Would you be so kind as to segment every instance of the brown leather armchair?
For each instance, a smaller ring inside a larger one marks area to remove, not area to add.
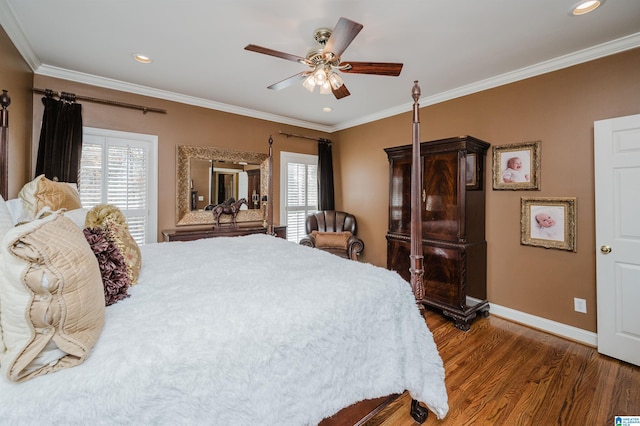
[[[330,210],[326,210],[307,216],[306,221],[306,231],[308,235],[300,240],[301,245],[318,248],[348,259],[357,260],[357,256],[364,250],[364,243],[360,238],[356,236],[357,230],[357,222],[355,216],[346,212]]]

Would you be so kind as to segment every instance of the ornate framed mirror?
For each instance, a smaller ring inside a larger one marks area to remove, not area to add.
[[[214,224],[216,221],[209,207],[229,198],[247,198],[248,208],[240,210],[236,218],[237,222],[256,222],[264,220],[266,213],[264,204],[261,200],[268,194],[269,168],[269,154],[229,150],[207,146],[198,146],[178,145],[177,149],[176,210],[177,225]],[[231,223],[231,216],[223,215],[220,219],[221,223]]]

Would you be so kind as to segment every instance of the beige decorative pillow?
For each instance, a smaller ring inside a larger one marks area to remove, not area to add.
[[[104,224],[103,229],[104,227],[108,239],[113,242],[120,251],[127,267],[127,271],[131,281],[131,285],[137,284],[137,282],[141,267],[141,253],[138,245],[130,234],[126,225],[122,225],[117,222],[108,220]]]
[[[85,227],[90,228],[102,227],[106,220],[107,221],[115,222],[128,228],[125,216],[117,206],[109,204],[99,204],[92,208],[86,213],[85,222]]]
[[[75,184],[63,182],[55,182],[48,179],[42,174],[30,182],[25,184],[19,193],[19,197],[23,200],[24,208],[34,217],[43,207],[49,207],[53,212],[62,209],[72,210],[81,208],[80,198]]]
[[[107,204],[102,204],[94,207],[87,213],[85,223],[85,228],[100,228],[105,230],[107,238],[116,245],[124,258],[127,269],[132,285],[136,284],[141,266],[141,255],[139,247],[129,232],[126,218],[119,208],[113,205]]]
[[[0,349],[0,372],[9,380],[18,382],[80,364],[86,359],[101,333],[104,321],[105,300],[101,276],[97,261],[82,232],[72,221],[57,212],[46,217],[14,228],[7,232],[0,242],[0,321],[1,340],[5,344]]]
[[[347,231],[341,232],[326,232],[312,231],[311,235],[315,238],[315,246],[319,248],[340,248],[347,249],[348,245],[348,241],[352,234],[352,233]]]

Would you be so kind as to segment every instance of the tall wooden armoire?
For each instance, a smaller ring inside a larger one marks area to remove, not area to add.
[[[443,314],[454,319],[456,327],[465,331],[470,328],[470,321],[478,315],[488,315],[489,307],[486,294],[486,272],[487,244],[485,238],[485,157],[490,144],[470,136],[463,136],[421,143],[422,185],[422,243],[424,259],[424,281],[425,295],[421,303],[426,306],[441,310]],[[390,168],[389,197],[389,223],[387,235],[387,268],[398,272],[405,280],[410,281],[411,172],[412,145],[384,149],[388,156]]]

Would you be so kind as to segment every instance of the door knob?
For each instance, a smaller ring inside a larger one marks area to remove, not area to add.
[[[613,249],[609,246],[607,245],[603,245],[600,247],[600,251],[604,254],[609,254],[612,250]]]

